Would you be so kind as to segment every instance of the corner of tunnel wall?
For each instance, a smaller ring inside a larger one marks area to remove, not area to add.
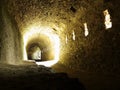
[[[21,39],[21,35],[17,27],[17,25],[15,21],[12,16],[11,17],[7,11],[7,9],[4,4],[3,4],[1,8],[1,14],[0,18],[3,25],[0,27],[1,30],[0,33],[1,34],[0,39],[1,43],[0,41],[0,62],[2,63],[13,64],[17,64],[21,62],[22,56]]]

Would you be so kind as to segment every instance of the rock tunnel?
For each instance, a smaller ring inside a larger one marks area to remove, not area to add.
[[[118,7],[116,3],[116,7],[112,4],[117,2],[115,2],[104,0],[99,0],[95,1],[89,0],[88,1],[82,0],[78,1],[78,0],[75,1],[69,0],[64,1],[60,0],[55,1],[53,0],[48,1],[30,0],[32,1],[26,0],[20,0],[22,1],[16,0],[11,1],[9,0],[5,0],[1,6],[1,30],[0,34],[1,49],[0,47],[1,55],[1,61],[15,64],[16,62],[24,60],[33,59],[32,56],[35,52],[33,49],[36,48],[40,48],[39,52],[42,56],[45,61],[48,59],[50,60],[54,58],[58,59],[59,57],[59,63],[61,63],[73,68],[80,67],[84,69],[94,70],[95,67],[99,68],[101,71],[103,67],[107,70],[112,70],[108,67],[115,66],[114,68],[119,67],[118,62],[119,64],[118,58],[120,57],[119,52],[119,43],[116,41],[119,41],[119,33],[117,28],[119,28],[119,24],[117,22],[119,18],[119,13],[113,9],[119,8]],[[111,15],[109,21],[112,21],[113,27],[106,30],[104,23],[105,17],[105,13]],[[58,46],[58,41],[55,40],[59,37],[59,44]],[[11,59],[11,57],[16,59],[9,60]],[[108,10],[104,13],[102,13],[106,10]]]
[[[93,1],[91,0],[87,1],[83,0],[78,1],[70,0],[64,1],[60,0],[54,1],[55,0],[44,1],[34,0],[36,1],[24,0],[20,0],[22,1],[16,0],[8,0],[1,2],[1,8],[1,36],[0,34],[1,46],[0,50],[1,52],[1,61],[13,64],[17,63],[19,61],[31,59],[35,59],[32,55],[36,52],[32,49],[39,48],[39,53],[44,61],[48,60],[57,59],[56,61],[70,67],[74,68],[79,67],[83,69],[87,69],[92,70],[96,69],[101,70],[104,68],[107,70],[111,70],[110,66],[114,65],[116,69],[119,65],[118,57],[120,57],[119,52],[119,39],[119,30],[116,28],[119,28],[118,20],[119,18],[117,11],[118,7],[116,3],[109,0],[101,0]],[[112,24],[112,28],[106,29],[105,26],[105,13],[111,15],[109,20]],[[114,3],[116,5],[114,8]]]
[[[33,62],[38,65],[43,65],[47,67],[51,67],[55,65],[63,65],[70,70],[76,71],[97,72],[101,72],[120,73],[120,59],[119,61],[120,55],[120,30],[119,32],[120,27],[119,22],[120,18],[119,7],[120,1],[118,0],[62,0],[5,0],[0,2],[0,58],[0,64],[6,63],[12,65],[20,65],[24,62],[29,62],[27,63]]]
[[[53,60],[54,58],[54,52],[53,47],[54,49],[53,45],[52,45],[50,40],[49,39],[49,38],[39,34],[40,35],[36,35],[32,38],[31,36],[31,41],[30,39],[26,47],[27,56],[28,60],[38,60],[42,61],[49,60]]]

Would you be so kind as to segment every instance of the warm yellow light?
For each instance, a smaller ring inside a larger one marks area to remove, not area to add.
[[[54,60],[46,61],[40,62],[36,62],[37,65],[43,65],[49,67],[50,67],[58,62],[59,60],[60,46],[60,40],[58,36],[56,35],[52,35],[52,40],[54,44],[55,56]]]
[[[87,23],[84,23],[84,31],[85,29],[84,35],[87,36],[88,36],[89,32],[87,27]]]
[[[107,9],[104,11],[103,11],[105,18],[105,22],[104,22],[106,30],[107,29],[108,29],[112,27],[112,23],[110,17],[110,15]]]
[[[74,30],[72,34],[73,36],[73,40],[75,40],[75,34]]]
[[[49,67],[55,64],[59,61],[60,46],[60,41],[59,36],[55,33],[53,31],[50,27],[44,27],[46,26],[42,27],[35,26],[31,26],[26,29],[28,29],[26,33],[25,32],[23,36],[25,37],[23,37],[24,41],[24,60],[30,61],[28,60],[27,59],[26,46],[30,38],[32,38],[37,34],[41,34],[46,36],[49,37],[50,40],[53,45],[54,49],[53,47],[55,58],[54,56],[54,60],[47,61],[37,62],[35,63],[38,65],[43,65]]]

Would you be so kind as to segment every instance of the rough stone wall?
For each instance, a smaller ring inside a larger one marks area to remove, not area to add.
[[[7,0],[7,7],[9,12],[15,19],[16,20],[21,33],[25,32],[23,30],[22,32],[22,27],[27,26],[29,21],[29,24],[34,22],[36,20],[40,23],[46,23],[47,21],[48,26],[51,22],[52,23],[58,26],[63,26],[66,28],[62,31],[59,31],[62,33],[60,37],[62,42],[61,47],[61,52],[60,62],[65,65],[71,68],[72,69],[79,69],[91,71],[111,71],[116,72],[114,71],[119,71],[120,62],[119,57],[120,59],[120,47],[119,38],[120,40],[119,25],[120,16],[119,9],[119,5],[120,1],[118,0],[113,0],[115,1],[109,0]],[[104,23],[104,18],[103,11],[108,8],[110,15],[111,13],[111,18],[113,23],[113,27],[109,30],[105,30]],[[84,28],[83,23],[85,23],[85,21],[88,25],[89,33],[88,37],[84,37]],[[76,36],[76,41],[72,41],[72,33],[74,29]],[[66,34],[68,37],[68,44],[65,44],[65,38]]]
[[[1,19],[0,30],[1,35],[0,36],[0,59],[1,63],[15,64],[20,63],[21,59],[22,61],[21,45],[21,37],[20,32],[19,32],[16,24],[14,20],[9,14],[5,6],[4,2],[1,2],[1,8],[0,13],[1,11],[0,16],[1,16],[0,19]]]

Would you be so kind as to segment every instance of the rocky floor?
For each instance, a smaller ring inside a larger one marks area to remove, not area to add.
[[[41,90],[120,90],[120,85],[119,87],[120,81],[120,76],[119,74],[111,73],[92,72],[88,72],[81,70],[78,71],[77,69],[75,70],[69,69],[66,67],[60,64],[58,64],[50,68],[47,68],[43,66],[38,66],[34,64],[16,65],[10,65],[0,64],[0,90],[9,90],[7,89],[16,90],[25,90],[23,89],[29,90],[27,89],[34,90],[36,89]]]
[[[53,70],[53,69],[42,66],[38,66],[33,64],[17,65],[11,65],[1,64],[0,67],[0,90],[30,90],[28,89],[33,90],[37,90],[35,89],[40,90],[85,90],[85,89],[82,83],[81,84],[77,78],[69,78],[67,74],[65,73],[58,73]]]
[[[55,71],[60,72],[66,72],[69,76],[70,77],[75,78],[75,77],[79,78],[79,81],[83,84],[86,89],[87,90],[120,90],[120,75],[119,73],[109,72],[111,73],[105,72],[90,72],[82,70],[78,69],[80,70],[75,69],[77,70],[70,69],[66,67],[65,67],[62,65],[57,65],[53,67],[55,70]]]

